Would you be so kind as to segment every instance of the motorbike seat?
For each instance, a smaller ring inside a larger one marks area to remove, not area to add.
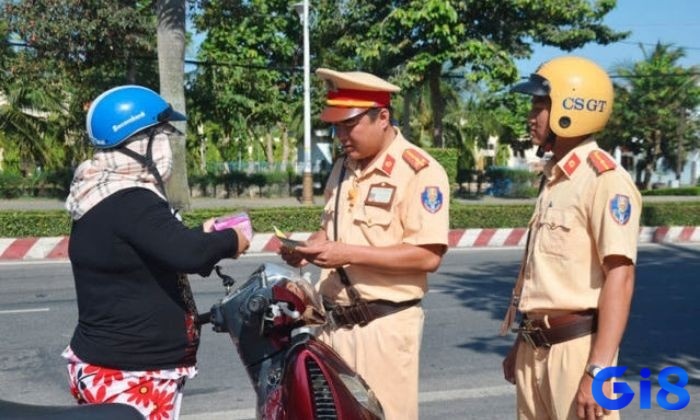
[[[105,420],[144,420],[144,416],[135,408],[129,405],[119,403],[97,404],[90,404],[70,406],[45,406],[19,403],[0,400],[0,419],[6,420],[15,419],[60,420],[92,420],[96,419]]]

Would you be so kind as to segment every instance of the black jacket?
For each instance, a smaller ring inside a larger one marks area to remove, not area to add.
[[[177,273],[197,273],[208,275],[220,259],[234,256],[238,247],[237,236],[230,230],[205,234],[200,227],[192,229],[186,227],[173,216],[167,203],[151,191],[141,188],[131,188],[117,192],[106,198],[73,223],[69,243],[69,251],[76,287],[79,315],[79,320],[70,344],[76,355],[87,363],[124,370],[153,370],[195,365],[200,332],[193,322],[197,316],[188,281]]]

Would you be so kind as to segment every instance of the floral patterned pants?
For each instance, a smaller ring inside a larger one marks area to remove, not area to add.
[[[125,371],[97,366],[83,362],[73,353],[71,349],[67,347],[62,356],[68,360],[69,385],[71,393],[80,404],[105,403],[122,403],[130,405],[137,409],[149,420],[174,420],[178,419],[181,406],[182,394],[186,379],[196,376],[196,368],[193,366],[174,369],[146,371]]]

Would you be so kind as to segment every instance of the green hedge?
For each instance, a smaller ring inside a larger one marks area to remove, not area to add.
[[[644,190],[640,193],[645,196],[700,196],[700,187],[685,187],[681,188],[664,188],[649,190]]]
[[[34,236],[38,237],[61,236],[67,235],[70,231],[71,222],[67,212],[59,210],[51,211],[0,211],[0,237],[21,237]]]
[[[450,183],[457,183],[458,156],[458,150],[454,148],[426,148],[425,150],[442,165],[446,172]]]
[[[519,204],[488,205],[451,203],[450,225],[451,229],[479,228],[526,227],[534,206]],[[65,211],[0,211],[0,237],[61,236],[69,234],[71,221]],[[271,232],[273,224],[286,232],[310,232],[319,228],[322,211],[322,206],[301,207],[261,208],[249,210],[256,232]],[[675,203],[665,202],[646,203],[643,210],[641,225],[646,226],[700,226],[700,201]],[[223,208],[190,211],[183,216],[187,226],[196,226],[208,218],[236,212],[241,209]]]
[[[642,225],[647,226],[700,226],[700,202],[695,201],[689,202],[667,202],[645,203],[642,212]]]
[[[472,205],[451,203],[450,228],[454,229],[467,228],[490,228],[513,227],[525,227],[531,216],[534,209],[533,205],[514,204],[506,205]]]
[[[320,225],[322,210],[322,206],[301,206],[295,207],[262,208],[246,210],[250,216],[253,223],[253,229],[257,232],[273,232],[273,225],[287,232],[309,232],[317,230]],[[199,225],[204,221],[210,218],[240,211],[240,209],[223,208],[221,209],[205,209],[191,211],[183,215],[184,222],[189,226],[195,226]]]

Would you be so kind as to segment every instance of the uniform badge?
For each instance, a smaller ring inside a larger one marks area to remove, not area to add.
[[[392,172],[394,167],[395,161],[395,160],[392,156],[387,154],[385,158],[381,169],[389,175],[391,175]]]
[[[620,194],[616,194],[610,201],[610,212],[612,217],[618,224],[625,225],[629,221],[631,213],[631,205],[629,197],[625,195]]]
[[[396,188],[395,186],[384,182],[377,184],[371,184],[365,203],[366,206],[373,206],[388,209],[390,208],[393,201]]]
[[[591,164],[595,170],[598,175],[611,170],[615,169],[616,163],[606,154],[600,150],[593,150],[588,156],[588,160]]]
[[[414,149],[407,149],[403,152],[402,157],[415,172],[418,172],[429,165],[429,161],[420,153]]]
[[[438,186],[428,186],[421,194],[421,201],[424,208],[430,213],[437,213],[441,208],[443,204],[443,195]]]
[[[566,173],[569,177],[573,174],[578,167],[580,163],[580,159],[574,152],[569,159],[565,163],[563,168]]]

